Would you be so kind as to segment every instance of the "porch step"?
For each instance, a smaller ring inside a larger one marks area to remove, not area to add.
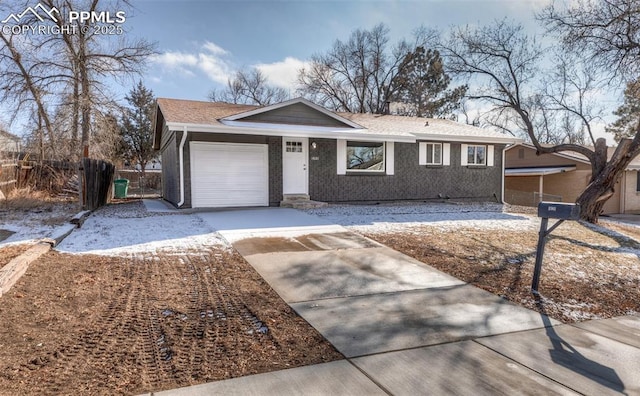
[[[322,207],[327,206],[327,203],[323,202],[314,201],[310,200],[310,196],[307,194],[283,194],[283,200],[280,202],[280,206],[283,207],[299,209],[306,209]]]
[[[326,202],[322,202],[309,200],[284,200],[280,202],[280,207],[299,209],[310,209],[324,207],[328,205]]]
[[[283,197],[283,201],[309,201],[311,197],[307,194],[284,194]]]

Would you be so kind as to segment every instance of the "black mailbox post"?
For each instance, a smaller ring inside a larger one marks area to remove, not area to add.
[[[580,206],[577,204],[550,202],[540,202],[538,205],[538,216],[542,218],[537,247],[535,264],[532,285],[532,292],[537,295],[544,252],[547,238],[553,230],[555,230],[560,224],[566,220],[580,220]],[[551,227],[547,229],[549,218],[558,219]]]

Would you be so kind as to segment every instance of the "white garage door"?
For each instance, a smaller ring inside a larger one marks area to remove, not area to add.
[[[255,144],[245,144],[190,142],[192,207],[226,207],[249,206],[268,206],[268,154],[267,145]]]

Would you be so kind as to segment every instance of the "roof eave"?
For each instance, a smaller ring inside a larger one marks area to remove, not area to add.
[[[549,154],[557,156],[562,158],[571,160],[579,162],[585,164],[591,164],[588,159],[583,159],[579,158],[569,155],[563,154],[563,152],[553,152],[549,153],[542,153],[545,154]],[[506,151],[514,148],[518,146],[521,147],[527,148],[533,150],[537,150],[536,147],[523,141],[520,141],[520,142],[514,145],[507,148],[506,147]]]
[[[570,167],[563,167],[565,168],[557,167],[553,167],[541,168],[538,170],[531,170],[527,169],[527,171],[521,172],[509,172],[515,169],[505,169],[505,177],[533,176],[543,176],[564,173],[573,171],[577,171],[575,165]]]
[[[311,131],[303,129],[283,129],[273,128],[269,129],[249,128],[240,128],[236,126],[230,126],[222,124],[216,125],[171,122],[167,122],[166,125],[171,130],[181,131],[186,127],[189,132],[216,133],[228,133],[246,135],[283,136],[296,137],[339,139],[378,141],[386,141],[416,143],[415,136],[403,136],[372,133],[367,133],[365,128],[364,132],[351,131],[348,129],[335,129],[317,130]]]
[[[511,137],[478,136],[468,135],[457,135],[425,133],[412,133],[416,136],[417,140],[434,140],[456,142],[484,143],[507,144],[517,144],[523,141],[519,138]]]

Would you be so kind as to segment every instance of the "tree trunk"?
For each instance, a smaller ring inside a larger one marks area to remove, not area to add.
[[[613,196],[614,186],[624,170],[623,168],[618,174],[610,173],[602,176],[608,180],[612,181],[605,184],[595,183],[591,182],[588,186],[577,199],[576,203],[580,205],[581,209],[581,218],[586,221],[592,223],[597,223],[599,215],[601,214],[603,206],[610,197]]]
[[[80,91],[79,84],[78,73],[74,70],[73,84],[72,111],[71,138],[72,147],[75,148],[82,147],[78,145],[79,141],[78,139],[79,135],[79,96],[80,98],[79,89]],[[81,149],[72,154],[72,158],[80,159],[82,156],[82,149]]]
[[[581,218],[586,221],[596,224],[606,201],[614,195],[615,190],[615,186],[623,174],[632,159],[636,157],[640,151],[640,141],[637,136],[633,140],[627,139],[621,140],[611,159],[606,163],[606,157],[607,151],[602,149],[603,143],[606,150],[606,146],[604,139],[600,139],[596,142],[595,159],[592,164],[593,173],[589,184],[576,201],[581,207]]]

